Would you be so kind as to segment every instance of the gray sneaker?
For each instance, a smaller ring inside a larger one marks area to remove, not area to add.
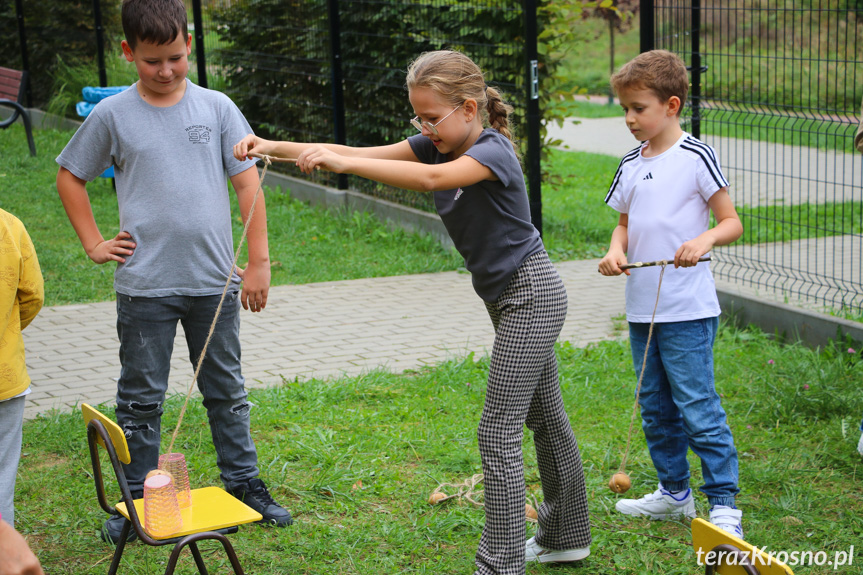
[[[525,558],[527,562],[536,561],[542,563],[550,562],[561,563],[579,561],[584,559],[590,555],[590,547],[566,550],[555,550],[543,548],[537,544],[534,536],[526,541],[526,553]]]
[[[694,519],[696,515],[694,500],[690,489],[675,495],[664,489],[660,483],[658,490],[639,499],[623,499],[618,501],[615,506],[616,510],[627,515],[648,517],[653,520],[664,520],[682,517]]]
[[[120,541],[120,537],[126,518],[121,515],[113,515],[103,523],[102,529],[100,534],[103,541],[116,545]],[[126,539],[127,543],[137,540],[137,534],[131,526]]]
[[[100,535],[103,541],[116,545],[119,542],[122,529],[126,518],[118,514],[110,516],[103,524]],[[130,525],[130,529],[126,539],[127,543],[137,540],[138,536],[134,529]],[[134,500],[143,498],[143,491],[133,491],[131,494]]]

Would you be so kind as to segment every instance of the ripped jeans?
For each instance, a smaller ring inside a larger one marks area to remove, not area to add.
[[[141,492],[146,474],[157,466],[161,440],[161,419],[168,383],[171,359],[178,321],[183,325],[193,370],[202,350],[221,296],[174,296],[150,298],[134,297],[117,293],[117,327],[120,344],[121,373],[118,382],[116,414],[118,423],[125,433],[132,460],[124,469],[131,490]],[[228,490],[258,475],[257,453],[250,434],[250,408],[241,371],[239,328],[239,300],[237,292],[228,292],[196,383],[207,412],[221,478]],[[182,445],[183,429],[177,439]]]

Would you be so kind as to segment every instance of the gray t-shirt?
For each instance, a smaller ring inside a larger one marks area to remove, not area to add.
[[[493,302],[504,291],[512,276],[525,259],[544,248],[538,232],[531,222],[528,198],[522,170],[509,140],[494,129],[489,128],[484,130],[466,154],[493,171],[498,181],[486,180],[464,188],[434,192],[435,206],[457,249],[464,259],[466,268],[471,272],[474,289],[483,300]],[[414,153],[422,163],[439,164],[447,161],[446,156],[438,151],[427,136],[417,135],[407,139]]]
[[[55,161],[81,179],[91,182],[109,167],[114,165],[120,220],[120,230],[129,232],[138,246],[115,271],[114,287],[117,292],[132,296],[146,297],[215,295],[222,292],[233,260],[233,243],[227,178],[253,167],[254,161],[237,161],[232,154],[232,146],[252,130],[235,104],[224,94],[202,88],[187,80],[186,92],[180,102],[170,107],[154,107],[142,100],[135,87],[105,99],[96,106]],[[233,284],[239,284],[239,279],[234,273]]]

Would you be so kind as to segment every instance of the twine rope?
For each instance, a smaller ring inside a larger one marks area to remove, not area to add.
[[[484,495],[484,490],[477,490],[478,485],[483,482],[484,475],[482,473],[474,475],[460,483],[450,483],[446,482],[442,483],[436,487],[430,496],[431,499],[436,493],[441,493],[445,496],[435,500],[436,505],[453,498],[464,499],[476,507],[484,507],[484,502],[481,502],[476,499]],[[534,510],[539,510],[539,504],[535,496],[531,495],[530,499]],[[456,493],[448,496],[443,490],[444,487],[451,487],[456,489]],[[528,515],[525,520],[532,523],[537,523],[539,520]]]
[[[258,186],[253,197],[252,203],[246,220],[240,240],[236,249],[223,291],[198,361],[174,430],[171,439],[167,452],[172,453],[174,444],[186,411],[190,397],[193,391],[203,363],[219,317],[221,313],[224,300],[232,279],[240,253],[248,232],[249,227],[253,217],[258,197],[262,190],[264,180],[268,167],[271,163],[271,157],[264,155],[259,156],[264,160],[264,166],[261,173]]]
[[[626,464],[630,450],[633,430],[636,417],[639,405],[639,395],[646,367],[646,363],[653,331],[655,316],[658,305],[663,275],[670,260],[661,260],[656,263],[661,266],[655,305],[653,311],[646,344],[641,371],[638,379],[634,404],[631,416],[625,452],[618,473],[625,473]]]
[[[432,493],[432,495],[436,493],[444,493],[445,497],[441,498],[438,502],[442,502],[454,498],[463,498],[475,506],[480,507],[484,507],[484,503],[476,500],[475,497],[479,497],[484,494],[484,490],[477,490],[477,486],[483,481],[484,476],[482,473],[476,474],[460,483],[451,483],[445,482],[440,484]],[[443,487],[451,487],[456,489],[456,493],[449,495],[443,492]]]

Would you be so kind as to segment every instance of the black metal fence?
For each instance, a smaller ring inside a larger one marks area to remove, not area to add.
[[[642,0],[642,49],[663,48],[679,53],[691,68],[691,98],[685,114],[689,131],[715,148],[731,185],[731,193],[745,228],[744,242],[717,251],[716,274],[738,283],[858,315],[863,311],[863,157],[852,148],[863,96],[863,3],[859,0],[737,0],[706,2],[699,0]]]
[[[392,0],[186,0],[195,47],[191,57],[191,78],[199,84],[226,92],[240,106],[255,131],[267,137],[305,141],[325,141],[354,145],[381,145],[397,141],[412,133],[409,120],[412,115],[405,87],[405,72],[411,60],[424,51],[451,48],[465,52],[485,70],[487,83],[500,89],[515,109],[514,131],[522,141],[534,225],[542,231],[539,96],[536,90],[537,59],[537,0],[419,0],[405,3]],[[72,39],[97,54],[100,85],[127,84],[129,79],[111,77],[112,63],[117,60],[116,47],[123,35],[119,20],[120,0],[93,0],[61,6],[75,14],[75,25],[58,24],[71,29]],[[14,10],[0,1],[0,14],[14,13],[21,39],[20,65],[26,68],[29,49],[68,54],[45,33],[40,23],[53,8],[15,0]],[[377,196],[433,211],[431,196],[387,187],[353,177],[349,186]],[[348,188],[348,177],[318,174],[319,183]],[[39,104],[51,89],[52,74],[42,71]],[[11,44],[12,20],[3,17],[0,27]],[[89,22],[80,20],[88,12]]]
[[[452,47],[466,52],[486,71],[488,83],[502,89],[514,104],[520,136],[530,136],[526,120],[530,103],[525,96],[526,51],[532,44],[525,36],[529,16],[536,14],[535,2],[516,0],[430,0],[407,2],[372,0],[186,0],[194,17],[200,82],[204,68],[211,86],[224,91],[239,105],[256,131],[267,137],[305,141],[327,141],[358,146],[392,144],[415,132],[408,122],[412,114],[405,87],[405,72],[411,59],[425,51]],[[351,178],[350,188],[433,211],[431,196],[388,188],[360,178]],[[348,178],[322,174],[321,183],[348,188]],[[539,168],[538,160],[531,182],[531,197],[538,200]],[[534,219],[540,221],[539,202],[535,202]],[[539,149],[528,150],[528,160],[539,154]],[[540,131],[537,115],[533,131]]]
[[[538,95],[530,90],[537,67],[537,0],[427,0],[408,2],[373,0],[186,0],[195,15],[196,41],[202,48],[198,53],[199,76],[225,82],[217,87],[231,96],[247,114],[250,123],[263,135],[306,141],[329,141],[351,145],[381,145],[395,142],[414,132],[407,121],[411,116],[404,75],[410,60],[425,51],[446,48],[460,49],[474,59],[486,73],[487,83],[501,89],[515,108],[516,131],[523,139],[532,217],[537,228],[542,231],[541,197],[540,126]],[[351,178],[350,187],[375,196],[433,211],[431,196],[387,187],[359,178]],[[323,182],[346,189],[349,177],[322,175]],[[206,55],[206,67],[200,60]]]

